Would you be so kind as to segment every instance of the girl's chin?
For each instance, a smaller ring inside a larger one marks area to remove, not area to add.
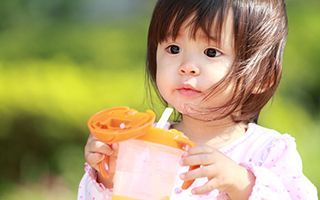
[[[216,116],[217,112],[213,112],[215,113],[209,111],[204,108],[202,108],[202,109],[197,106],[190,103],[186,103],[182,104],[173,106],[177,111],[183,115],[202,121],[211,121],[216,118],[219,116]]]
[[[190,103],[185,103],[183,104],[179,104],[181,105],[174,106],[177,111],[183,115],[188,116],[194,118],[198,118],[200,117],[201,119],[201,113],[198,111],[200,111],[198,107],[197,106]]]
[[[175,105],[172,106],[178,111],[178,112],[184,115],[190,114],[190,112],[192,109],[191,110],[191,105],[186,103],[183,104]]]

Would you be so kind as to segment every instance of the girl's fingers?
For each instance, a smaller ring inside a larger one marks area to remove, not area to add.
[[[193,180],[197,178],[208,177],[208,178],[216,176],[215,175],[215,170],[216,172],[214,165],[209,165],[211,166],[206,166],[195,169],[184,173],[180,175],[180,178],[185,181],[189,180]]]
[[[119,144],[117,143],[113,143],[111,146],[112,150],[116,152],[118,152],[119,146]]]
[[[113,174],[115,170],[115,166],[118,150],[118,144],[114,144],[110,145],[104,143],[100,141],[96,138],[94,136],[90,135],[88,139],[87,143],[85,147],[85,158],[88,164],[94,168],[101,173],[108,171],[108,176]]]
[[[86,161],[88,164],[96,169],[97,169],[97,164],[101,162],[105,157],[103,154],[97,153],[86,153],[85,156]]]
[[[110,148],[112,152],[112,154],[110,155],[106,155],[101,153],[93,152],[86,152],[85,154],[85,158],[88,164],[97,170],[100,171],[98,165],[100,163],[103,161],[106,166],[104,168],[107,170],[105,171],[110,171],[110,173],[114,173],[115,169],[115,167],[118,151],[118,144],[112,144],[112,146],[108,148]],[[112,147],[114,149],[111,149]]]
[[[203,165],[208,165],[213,164],[215,160],[214,158],[214,154],[205,153],[203,154],[190,155],[182,157],[180,162],[182,166],[186,166]]]
[[[112,148],[109,145],[102,142],[98,140],[92,136],[89,138],[87,143],[85,147],[85,151],[88,152],[95,153],[99,153],[109,155],[111,155],[113,152]]]
[[[213,178],[214,179],[209,180],[205,185],[198,187],[192,189],[192,193],[195,194],[199,195],[201,194],[205,194],[210,192],[214,190],[214,189],[218,189],[219,186],[217,180]]]
[[[205,145],[200,145],[202,146],[196,146],[192,148],[191,147],[188,151],[188,155],[194,155],[198,154],[209,153],[209,154],[215,152],[213,151],[217,151],[215,149],[209,146]]]

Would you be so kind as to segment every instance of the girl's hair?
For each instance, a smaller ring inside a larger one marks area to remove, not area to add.
[[[235,60],[229,72],[221,81],[214,85],[209,95],[202,100],[206,101],[213,95],[226,88],[230,82],[234,82],[233,94],[231,99],[226,102],[224,106],[217,108],[215,107],[205,108],[208,113],[219,110],[223,110],[223,118],[231,114],[234,121],[238,122],[242,121],[249,122],[254,120],[258,115],[260,111],[273,95],[279,83],[281,76],[283,51],[285,46],[287,34],[287,18],[284,0],[178,0],[158,0],[154,10],[149,29],[148,35],[147,48],[146,73],[149,84],[153,85],[160,99],[166,104],[165,100],[161,97],[156,86],[156,69],[157,71],[156,57],[157,45],[169,37],[176,38],[183,23],[191,18],[189,26],[192,31],[192,37],[195,37],[196,32],[200,29],[206,34],[209,39],[211,35],[216,35],[219,42],[221,38],[221,31],[229,11],[232,10],[233,22],[233,29],[235,56]],[[216,30],[216,34],[211,34],[212,30]]]

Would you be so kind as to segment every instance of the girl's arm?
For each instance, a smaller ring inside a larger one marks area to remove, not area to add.
[[[299,154],[296,149],[296,145],[294,139],[288,135],[283,135],[279,138],[271,142],[271,143],[261,155],[263,162],[255,162],[243,164],[245,166],[254,174],[256,178],[254,187],[250,196],[249,200],[264,199],[280,199],[284,200],[288,199],[300,199],[317,200],[317,191],[315,187],[304,175],[302,169],[302,162]]]

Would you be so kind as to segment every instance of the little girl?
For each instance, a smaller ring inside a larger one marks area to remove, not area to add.
[[[172,123],[170,127],[181,131],[197,144],[195,148],[190,148],[181,159],[181,173],[172,192],[170,199],[174,200],[201,199],[270,199],[274,200],[299,199],[317,200],[317,191],[310,181],[303,175],[301,159],[296,149],[294,138],[287,134],[281,134],[276,131],[262,127],[254,123],[260,111],[273,95],[281,78],[282,59],[287,33],[287,20],[284,0],[158,0],[149,26],[147,57],[147,73],[152,84],[165,104],[174,108],[181,116],[179,121]],[[78,199],[110,199],[112,192],[112,179],[116,162],[118,144],[107,145],[90,136],[85,148],[86,172],[80,184]],[[99,172],[97,165],[106,155],[109,159],[108,171],[111,176],[105,180]],[[189,189],[183,191],[180,187],[185,180],[196,179]],[[185,170],[194,165],[201,165],[201,167],[190,171]]]

